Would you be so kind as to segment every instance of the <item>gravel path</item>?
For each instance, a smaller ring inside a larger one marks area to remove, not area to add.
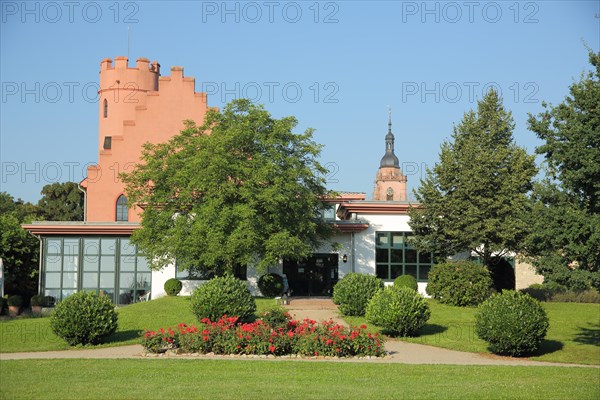
[[[388,355],[382,358],[360,359],[343,359],[320,357],[309,358],[253,356],[242,357],[238,356],[209,356],[205,355],[179,356],[162,355],[158,356],[145,356],[141,345],[135,345],[75,350],[40,352],[8,353],[0,353],[0,360],[39,359],[53,359],[57,358],[80,359],[163,358],[226,359],[279,361],[287,360],[308,361],[390,363],[417,364],[487,365],[545,366],[577,367],[600,368],[599,366],[542,362],[516,358],[495,356],[490,354],[481,354],[455,351],[432,346],[410,343],[392,339],[387,341],[385,347]],[[293,316],[298,319],[308,318],[318,321],[332,319],[337,323],[345,324],[344,320],[338,315],[337,308],[328,298],[308,299],[299,298],[291,301],[289,305],[285,306]]]

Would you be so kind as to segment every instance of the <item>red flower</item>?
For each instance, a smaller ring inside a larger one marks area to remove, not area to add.
[[[269,347],[269,351],[272,353],[274,353],[276,349],[277,348],[273,345],[270,345]]]

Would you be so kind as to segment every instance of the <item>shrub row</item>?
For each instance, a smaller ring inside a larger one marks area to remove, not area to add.
[[[540,301],[568,302],[587,303],[600,303],[600,294],[596,289],[591,289],[580,291],[568,290],[566,286],[553,282],[547,282],[549,283],[537,284],[533,284],[526,288],[521,290],[522,294],[523,292]]]
[[[362,356],[385,356],[383,341],[377,334],[367,333],[366,326],[347,328],[329,321],[318,324],[312,320],[306,319],[302,321],[288,320],[287,326],[275,328],[261,319],[251,323],[239,323],[237,317],[228,317],[224,316],[215,322],[205,318],[197,325],[179,324],[176,330],[162,328],[157,331],[145,331],[142,337],[142,345],[148,352],[159,353],[169,349],[182,353],[221,354],[274,355],[331,356],[343,357]]]

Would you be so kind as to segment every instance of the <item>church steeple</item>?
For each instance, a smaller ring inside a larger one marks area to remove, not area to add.
[[[399,160],[394,153],[394,143],[395,139],[392,130],[391,111],[391,107],[388,110],[389,115],[388,128],[388,132],[386,136],[385,135],[386,149],[385,154],[381,160],[380,164],[380,168],[387,167],[395,167],[399,168]]]
[[[379,169],[377,173],[376,178],[373,199],[377,201],[406,201],[406,185],[407,179],[400,169],[399,160],[394,153],[394,136],[392,132],[391,109],[389,109],[388,132],[385,137],[386,147],[385,154],[381,160]]]

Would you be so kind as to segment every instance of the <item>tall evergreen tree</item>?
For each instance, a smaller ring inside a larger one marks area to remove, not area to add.
[[[410,209],[410,225],[416,235],[415,244],[420,250],[433,251],[440,256],[447,256],[467,251],[479,255],[486,266],[490,266],[494,257],[503,255],[508,251],[519,252],[529,229],[521,217],[528,206],[527,193],[531,188],[531,181],[536,172],[534,157],[515,144],[512,135],[514,124],[511,113],[505,110],[497,93],[491,90],[478,104],[476,112],[472,110],[464,114],[463,120],[453,130],[452,140],[442,144],[438,163],[429,171],[414,194],[422,206]]]
[[[84,195],[78,188],[77,183],[71,182],[66,182],[62,183],[56,183],[45,185],[41,191],[42,197],[38,203],[38,208],[40,216],[43,220],[52,221],[82,221],[84,216]]]

